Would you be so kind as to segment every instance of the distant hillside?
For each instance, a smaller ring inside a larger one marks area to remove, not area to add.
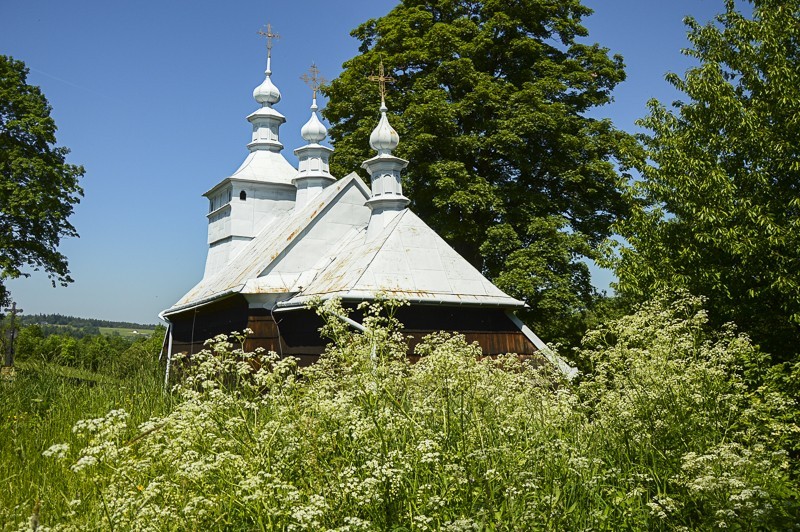
[[[104,320],[89,318],[82,318],[57,314],[36,314],[26,315],[18,315],[18,324],[24,327],[37,326],[43,338],[53,335],[64,335],[79,339],[89,336],[104,335],[118,335],[131,338],[137,338],[143,335],[148,336],[152,333],[156,326],[152,324],[144,324],[129,322]]]
[[[36,314],[26,315],[25,314],[17,316],[21,325],[50,325],[67,326],[79,329],[86,328],[115,328],[138,329],[146,329],[151,330],[155,328],[155,324],[147,324],[119,321],[113,321],[89,318],[82,318],[57,314]]]

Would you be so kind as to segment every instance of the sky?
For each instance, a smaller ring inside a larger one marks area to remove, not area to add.
[[[30,70],[28,84],[40,86],[52,107],[59,145],[71,149],[68,161],[86,168],[82,184],[85,195],[70,220],[81,236],[63,240],[59,250],[67,256],[74,284],[53,288],[44,273],[6,282],[13,298],[26,314],[51,313],[154,324],[160,311],[169,307],[202,278],[207,248],[207,200],[200,195],[237,169],[246,156],[251,127],[244,118],[257,108],[251,90],[263,81],[266,55],[265,41],[256,34],[268,21],[280,36],[273,46],[272,79],[284,96],[276,108],[288,118],[280,133],[286,159],[296,165],[293,149],[305,144],[298,132],[309,116],[310,90],[300,79],[314,61],[327,80],[338,76],[343,62],[357,54],[359,42],[348,34],[362,22],[388,13],[397,1],[383,0],[276,2],[211,1],[29,0],[0,0],[0,53],[24,61]],[[663,79],[667,72],[683,73],[693,63],[679,52],[688,45],[683,18],[688,14],[705,23],[723,9],[722,0],[583,0],[595,13],[583,21],[589,31],[588,42],[597,42],[625,59],[627,80],[615,89],[613,104],[594,110],[591,116],[611,118],[618,128],[636,133],[634,121],[646,115],[646,102],[652,97],[667,103],[680,97]],[[593,282],[601,289],[608,288],[612,273],[593,268]]]

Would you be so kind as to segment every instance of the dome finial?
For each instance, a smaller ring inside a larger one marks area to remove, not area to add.
[[[377,151],[379,155],[388,154],[399,144],[399,136],[389,123],[386,113],[388,109],[385,102],[386,90],[386,83],[394,81],[394,78],[386,75],[384,69],[383,61],[381,61],[378,75],[372,75],[368,77],[369,80],[378,82],[381,99],[381,108],[380,106],[381,117],[378,125],[373,131],[370,136],[370,146]]]
[[[308,122],[302,127],[301,132],[302,137],[307,141],[311,143],[318,143],[325,139],[327,135],[327,130],[319,119],[316,112],[318,108],[316,100],[317,92],[320,86],[326,82],[327,80],[320,76],[320,71],[313,62],[308,73],[303,75],[300,79],[310,86],[312,90],[312,104],[311,108],[312,114]]]
[[[265,74],[265,81],[254,90],[253,95],[255,100],[263,106],[271,107],[274,104],[280,101],[281,97],[280,91],[272,82],[270,78],[271,74],[271,51],[273,44],[273,39],[279,39],[280,35],[273,32],[270,22],[266,26],[266,31],[259,30],[257,34],[267,39],[267,64]]]

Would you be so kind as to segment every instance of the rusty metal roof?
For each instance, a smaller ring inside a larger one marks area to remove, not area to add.
[[[350,189],[358,189],[363,203],[369,196],[369,189],[354,172],[346,177],[330,185],[301,209],[291,212],[272,225],[267,227],[245,246],[241,252],[233,258],[231,262],[216,274],[203,279],[181,298],[175,305],[163,312],[164,315],[170,315],[233,293],[288,293],[294,284],[309,279],[307,274],[294,277],[290,274],[279,274],[266,277],[262,274],[283,257],[288,249],[297,243],[298,239],[309,226],[320,218]],[[307,261],[306,269],[312,271],[320,256]],[[354,225],[363,225],[363,221],[355,219]]]
[[[375,238],[367,239],[369,211],[365,204],[370,195],[366,186],[355,173],[330,185],[301,209],[289,213],[264,230],[251,241],[219,272],[201,281],[163,315],[171,315],[234,294],[273,294],[279,300],[278,307],[286,309],[305,305],[315,298],[327,299],[337,297],[348,300],[369,300],[381,295],[426,304],[486,305],[510,309],[523,307],[524,303],[509,296],[495,286],[410,210],[402,210]]]
[[[367,240],[365,227],[351,235],[331,263],[317,274],[312,282],[296,295],[278,304],[279,309],[305,305],[314,298],[327,299],[337,297],[348,300],[374,299],[378,294],[419,303],[485,305],[508,308],[524,307],[524,303],[509,296],[495,286],[410,210],[405,209],[372,241]]]

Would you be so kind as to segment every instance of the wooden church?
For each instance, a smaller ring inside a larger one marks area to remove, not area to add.
[[[252,125],[252,140],[247,146],[250,153],[238,169],[204,194],[208,199],[208,253],[203,279],[171,307],[159,315],[169,324],[166,342],[168,353],[199,351],[207,338],[249,328],[254,331],[246,343],[248,351],[258,347],[299,358],[302,365],[314,362],[327,343],[318,333],[323,321],[306,305],[316,299],[340,298],[346,307],[381,296],[409,301],[397,314],[413,344],[426,334],[439,330],[462,332],[468,341],[477,341],[487,355],[506,353],[544,356],[568,371],[563,362],[553,356],[540,339],[513,314],[525,304],[499,290],[407,207],[409,200],[403,195],[401,172],[409,162],[392,155],[400,140],[387,117],[382,87],[380,118],[369,140],[377,154],[361,164],[371,178],[368,187],[355,172],[339,179],[329,173],[328,159],[333,150],[321,144],[328,132],[317,116],[315,89],[310,118],[300,131],[307,144],[294,151],[300,163],[296,169],[283,156],[278,130],[286,118],[274,108],[282,96],[271,80],[270,58],[268,53],[266,78],[252,93],[260,107],[246,118]],[[350,322],[358,328],[359,314],[353,313]]]

